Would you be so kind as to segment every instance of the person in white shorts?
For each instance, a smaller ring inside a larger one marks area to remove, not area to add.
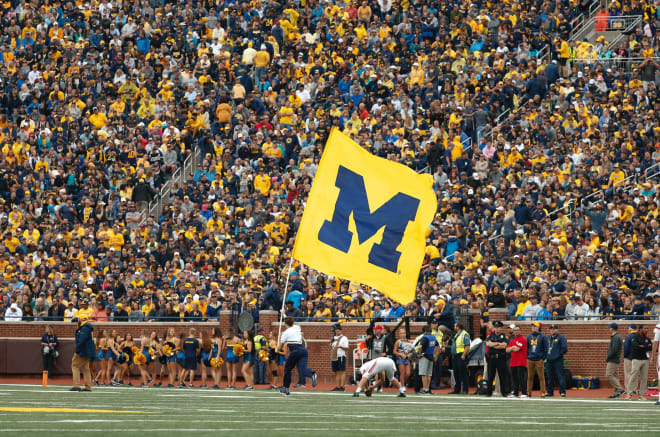
[[[652,348],[651,359],[652,361],[655,357],[656,363],[656,368],[658,376],[658,381],[660,381],[660,323],[657,323],[654,329],[654,335]],[[659,398],[655,405],[660,405],[660,394]]]
[[[367,396],[371,396],[373,387],[368,387],[369,381],[371,378],[381,373],[385,373],[386,378],[392,381],[393,386],[399,390],[399,397],[406,397],[405,393],[405,389],[394,376],[396,370],[396,366],[393,360],[387,357],[379,357],[363,364],[360,370],[362,377],[353,396],[358,398],[360,392],[364,391]]]

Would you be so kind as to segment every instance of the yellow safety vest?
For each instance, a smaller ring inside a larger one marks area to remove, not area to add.
[[[461,354],[465,351],[465,347],[467,332],[463,330],[454,336],[454,341],[456,345],[456,352],[457,354]]]
[[[263,335],[258,335],[254,337],[254,343],[255,351],[259,352],[262,348],[262,340],[266,346],[268,343],[266,339]]]

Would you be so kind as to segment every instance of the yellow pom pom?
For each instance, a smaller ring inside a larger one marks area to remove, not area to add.
[[[258,354],[258,358],[263,362],[268,362],[269,360],[268,350],[263,349],[261,350],[260,350]]]

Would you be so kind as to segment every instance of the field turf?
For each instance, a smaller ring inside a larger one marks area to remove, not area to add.
[[[69,386],[4,385],[0,386],[0,435],[51,435],[79,433],[84,434],[99,433],[109,435],[212,435],[220,433],[273,436],[308,435],[315,437],[330,435],[389,435],[410,436],[437,433],[476,435],[482,432],[509,435],[540,435],[559,434],[580,436],[606,434],[660,435],[660,407],[650,402],[597,399],[532,398],[527,400],[443,395],[422,396],[411,394],[405,399],[399,398],[392,392],[374,394],[372,398],[352,398],[351,393],[308,391],[294,392],[286,398],[274,391],[217,390],[194,388],[183,389],[115,387],[96,388],[90,393],[68,392]]]

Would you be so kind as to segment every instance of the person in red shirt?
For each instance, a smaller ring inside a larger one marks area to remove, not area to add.
[[[527,390],[526,386],[527,378],[527,340],[520,332],[520,327],[512,324],[510,327],[513,331],[513,337],[507,345],[506,352],[511,354],[510,363],[512,378],[512,395],[522,398],[527,398]]]

